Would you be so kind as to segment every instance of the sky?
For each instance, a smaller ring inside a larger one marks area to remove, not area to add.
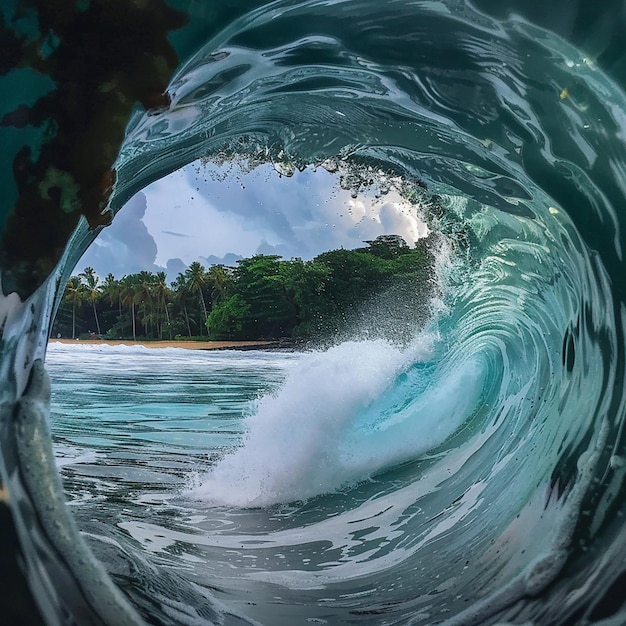
[[[117,278],[143,270],[166,271],[170,280],[196,260],[207,266],[219,263],[234,266],[237,259],[258,254],[277,254],[287,259],[298,257],[307,260],[329,249],[362,247],[364,242],[382,234],[400,234],[411,245],[426,232],[426,227],[418,219],[415,211],[393,191],[379,200],[364,195],[354,198],[339,186],[338,177],[322,169],[298,171],[291,177],[281,176],[268,164],[245,174],[240,167],[232,164],[220,169],[195,162],[152,184],[137,194],[118,212],[111,226],[104,229],[76,266],[77,273],[90,265],[101,278],[111,273]]]

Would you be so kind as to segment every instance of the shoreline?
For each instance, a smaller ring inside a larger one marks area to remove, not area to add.
[[[95,339],[80,339],[50,338],[48,344],[57,343],[68,345],[81,345],[140,346],[148,348],[181,348],[193,350],[225,350],[229,349],[236,350],[269,349],[278,348],[288,348],[290,346],[284,342],[276,341],[207,341],[163,340],[146,341]]]

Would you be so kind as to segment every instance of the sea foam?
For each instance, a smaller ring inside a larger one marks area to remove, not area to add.
[[[467,414],[472,395],[463,392],[463,405],[455,414],[456,391],[429,389],[428,384],[418,380],[412,368],[432,358],[434,337],[424,334],[407,350],[402,350],[382,340],[343,343],[326,351],[305,355],[295,366],[279,392],[259,399],[255,410],[246,420],[246,432],[242,445],[224,456],[208,473],[196,475],[186,494],[214,505],[254,507],[305,499],[321,494],[332,492],[349,483],[365,479],[388,466],[411,458],[443,441]],[[392,406],[398,392],[409,395],[419,386],[427,387],[420,401],[408,403],[402,410],[385,411],[385,407]],[[464,372],[457,375],[458,387],[466,391],[471,374]]]

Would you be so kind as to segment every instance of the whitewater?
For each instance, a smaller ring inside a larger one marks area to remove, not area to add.
[[[6,540],[2,591],[7,623],[86,624],[282,624],[619,625],[626,623],[623,593],[626,546],[626,406],[624,226],[626,151],[624,12],[620,2],[548,2],[315,0],[241,3],[130,3],[113,13],[101,0],[50,12],[40,3],[3,10],[1,35],[11,53],[0,70],[6,100],[1,118],[4,232],[0,248],[1,410],[0,519]],[[306,168],[330,171],[351,194],[400,194],[446,250],[429,290],[432,314],[406,329],[406,305],[416,294],[394,300],[379,321],[339,334],[333,344],[306,352],[196,352],[48,345],[49,329],[68,276],[105,221],[146,185],[198,159],[218,166],[232,162],[251,170],[268,163],[283,178]]]

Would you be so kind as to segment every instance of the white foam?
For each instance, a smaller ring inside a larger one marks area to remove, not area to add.
[[[470,411],[474,396],[467,391],[477,388],[473,366],[447,380],[445,391],[434,387],[407,404],[401,411],[379,409],[378,403],[398,392],[412,398],[415,387],[398,388],[398,376],[413,362],[430,359],[433,337],[424,335],[406,352],[383,341],[346,342],[327,351],[304,356],[293,369],[279,393],[261,398],[253,415],[248,418],[243,445],[225,456],[205,475],[196,476],[188,492],[190,496],[217,505],[251,507],[304,499],[333,491],[348,483],[363,479],[397,462],[414,456],[438,444],[457,428]],[[382,423],[367,423],[370,412],[375,420],[382,416]]]
[[[339,461],[339,443],[345,431],[351,427],[358,413],[371,404],[394,379],[405,358],[400,351],[384,341],[346,342],[328,350],[304,356],[291,372],[279,394],[260,399],[255,414],[247,419],[247,431],[243,446],[223,458],[191,492],[193,496],[216,503],[243,506],[262,506],[276,502],[302,499],[336,489],[345,479],[337,465]]]

